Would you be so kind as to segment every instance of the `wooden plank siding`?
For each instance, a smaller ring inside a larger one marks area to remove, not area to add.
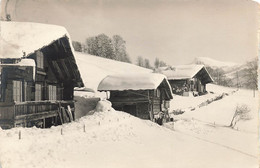
[[[61,108],[68,109],[67,106],[70,106],[72,113],[73,119],[75,119],[75,107],[73,99],[74,97],[74,86],[82,87],[83,83],[79,72],[67,37],[62,37],[51,44],[42,48],[27,56],[27,58],[35,60],[36,64],[35,79],[33,74],[34,70],[33,66],[3,66],[1,74],[1,85],[0,116],[0,126],[7,127],[14,127],[16,124],[24,126],[33,121],[44,119],[44,125],[46,119],[50,117],[57,117]],[[22,82],[21,94],[22,98],[15,102],[13,96],[20,88],[14,89],[14,81]],[[20,59],[5,60],[1,59],[1,63],[18,63],[22,58]],[[37,91],[37,102],[36,99],[36,83],[41,85],[40,90],[38,84]],[[55,87],[51,92],[49,86]],[[36,60],[40,55],[42,59]],[[56,93],[56,95],[52,95]]]
[[[131,114],[143,119],[148,119],[152,120],[154,119],[154,115],[156,115],[162,110],[161,106],[163,101],[168,100],[166,91],[164,87],[163,86],[159,86],[156,90],[134,90],[114,91],[110,91],[110,99],[109,99],[112,103],[113,108],[117,110],[129,112]]]

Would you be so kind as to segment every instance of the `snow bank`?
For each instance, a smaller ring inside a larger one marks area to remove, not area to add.
[[[98,102],[96,108],[95,107],[95,112],[108,112],[112,110],[112,103],[110,101],[104,100],[102,100]]]
[[[48,129],[26,128],[16,128],[9,130],[0,130],[0,160],[2,168],[28,168],[35,167],[39,168],[44,167],[63,168],[80,167],[91,167],[100,168],[111,167],[130,168],[134,167],[139,168],[143,167],[156,168],[160,167],[165,168],[170,168],[174,167],[183,168],[194,168],[209,167],[213,168],[248,167],[253,167],[257,165],[258,160],[232,150],[185,135],[179,132],[175,132],[151,122],[142,120],[123,112],[111,110],[110,112],[102,112],[86,117],[81,118],[79,121]],[[21,131],[22,138],[18,140],[18,132]]]

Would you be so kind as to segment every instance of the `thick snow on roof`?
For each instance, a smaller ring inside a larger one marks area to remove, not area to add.
[[[168,83],[165,75],[154,73],[138,73],[136,74],[124,74],[110,75],[103,79],[99,85],[98,88],[99,91],[103,91],[105,90],[109,91],[114,90],[148,90],[155,89],[162,83],[164,79]]]
[[[167,69],[168,68],[162,67],[164,68],[160,71],[165,75],[166,75],[169,80],[172,79],[187,79],[192,78],[205,66],[201,65],[177,65],[179,66],[175,66]]]
[[[50,44],[56,40],[60,38],[65,36],[69,37],[69,36],[65,28],[60,26],[43,24],[38,23],[20,22],[9,22],[1,21],[0,24],[0,58],[20,58],[24,56],[26,56],[41,48]]]
[[[134,74],[141,73],[151,73],[152,71],[151,69],[147,69],[133,64],[117,61],[100,57],[87,54],[83,53],[75,52],[74,54],[76,59],[79,70],[84,83],[85,87],[90,88],[96,91],[99,84],[106,76],[111,75],[122,73],[127,73],[125,74],[134,73]]]
[[[203,67],[204,69],[204,65],[197,65],[193,64],[195,65],[180,65],[168,68],[164,67],[159,70],[160,72],[166,76],[167,76],[168,80],[173,80],[184,79],[188,79],[193,78]]]

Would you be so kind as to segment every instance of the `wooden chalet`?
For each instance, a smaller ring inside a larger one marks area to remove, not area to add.
[[[69,36],[65,28],[58,26],[35,23],[13,22],[4,22],[0,22],[1,29],[0,44],[1,42],[0,55],[0,73],[1,77],[0,90],[0,126],[3,128],[10,128],[18,126],[31,127],[29,126],[47,127],[72,121],[74,118],[74,110],[73,91],[74,87],[83,87],[83,83],[75,60]]]
[[[110,95],[109,101],[110,100],[114,109],[127,112],[133,115],[143,119],[148,119],[153,120],[160,112],[164,112],[168,115],[169,101],[173,98],[170,86],[165,76],[161,74],[151,73],[146,73],[144,74],[130,74],[110,75],[103,79],[100,83],[98,87],[98,91],[109,91]]]
[[[190,91],[191,93],[192,91],[194,95],[202,95],[206,93],[206,84],[213,82],[213,80],[204,65],[179,65],[181,66],[167,67],[162,67],[159,69],[159,73],[160,72],[166,76],[172,88],[173,93],[176,94],[185,96],[189,96]]]

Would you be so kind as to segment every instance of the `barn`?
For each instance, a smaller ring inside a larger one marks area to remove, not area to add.
[[[74,53],[69,36],[65,28],[59,26],[24,22],[8,22],[0,21],[1,31],[0,41],[1,43],[0,54],[0,115],[0,126],[3,128],[10,128],[18,126],[28,127],[33,126],[43,127],[43,128],[74,120],[75,114],[74,102],[73,98],[74,96],[73,87],[84,87],[74,56]]]
[[[109,101],[110,100],[114,109],[127,112],[133,115],[142,119],[154,120],[159,113],[162,112],[167,115],[169,106],[169,101],[173,98],[171,89],[166,77],[164,75],[155,73],[141,73],[139,74],[126,74],[110,75],[104,78],[100,83],[98,87],[98,91],[109,91],[110,95]]]
[[[191,92],[195,95],[202,95],[206,93],[206,84],[213,82],[213,80],[204,65],[178,65],[180,66],[165,67],[161,67],[159,68],[159,72],[165,75],[167,78],[172,88],[173,93],[179,95],[188,96]]]

